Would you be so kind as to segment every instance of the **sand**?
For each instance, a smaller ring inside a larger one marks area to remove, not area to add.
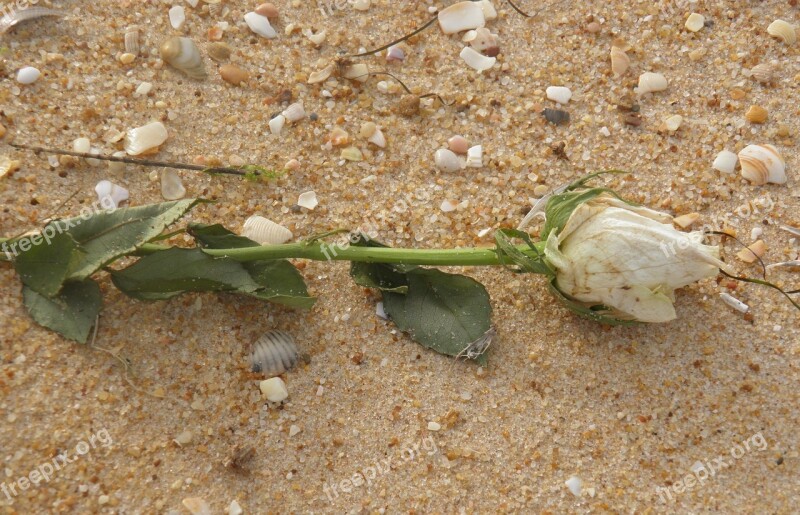
[[[797,427],[800,336],[797,311],[774,290],[710,279],[682,289],[677,297],[678,320],[665,324],[613,329],[579,319],[552,300],[541,278],[498,269],[455,269],[483,281],[491,295],[497,333],[486,368],[426,351],[374,314],[377,296],[351,283],[346,264],[308,263],[302,270],[318,303],[311,311],[294,311],[227,294],[186,295],[167,302],[145,303],[128,299],[99,273],[105,303],[94,346],[71,343],[34,324],[22,306],[21,285],[11,265],[3,263],[1,287],[0,406],[4,488],[16,484],[16,495],[0,493],[5,513],[187,513],[182,500],[201,497],[214,513],[223,513],[235,499],[246,513],[664,512],[791,513],[800,494]],[[591,171],[622,167],[632,175],[607,181],[629,198],[676,215],[700,213],[696,227],[731,228],[748,244],[756,227],[768,246],[766,263],[798,259],[798,240],[779,226],[800,224],[798,89],[800,73],[797,48],[767,35],[766,27],[778,17],[796,24],[799,11],[788,2],[658,2],[550,3],[529,20],[497,0],[499,17],[487,26],[500,37],[501,54],[494,68],[480,75],[458,58],[463,43],[433,27],[410,41],[405,62],[387,64],[382,56],[363,59],[372,70],[395,73],[416,94],[438,93],[450,106],[424,101],[421,114],[410,117],[395,112],[402,90],[385,76],[361,84],[335,78],[322,85],[306,85],[307,77],[340,55],[384,44],[430,19],[429,2],[374,1],[366,13],[349,5],[277,0],[279,38],[269,41],[250,32],[242,18],[256,3],[225,2],[221,14],[185,4],[187,23],[178,31],[168,25],[169,2],[76,2],[65,19],[35,20],[4,35],[0,85],[1,154],[20,161],[20,169],[0,179],[0,234],[7,237],[35,228],[47,217],[73,215],[94,201],[94,185],[104,178],[129,188],[133,205],[162,201],[156,171],[132,165],[122,172],[67,158],[52,168],[47,155],[13,150],[8,141],[71,149],[74,138],[88,137],[103,154],[121,150],[114,135],[155,119],[167,125],[169,138],[155,158],[183,162],[257,163],[280,171],[293,158],[301,165],[269,183],[180,172],[189,195],[219,201],[195,209],[186,220],[222,223],[236,231],[251,214],[261,214],[289,226],[297,238],[340,227],[376,226],[381,240],[393,246],[436,247],[491,245],[483,230],[515,226],[540,194]],[[206,57],[207,80],[191,81],[160,61],[157,46],[170,34],[193,37],[205,55],[212,25],[228,22],[222,39],[234,49],[231,61],[251,75],[239,88],[222,81],[215,63]],[[311,360],[285,375],[290,397],[281,407],[264,402],[246,358],[253,341],[270,328],[288,331]],[[775,144],[787,162],[788,184],[757,186],[711,169],[714,158],[723,148],[737,152],[750,142]],[[485,167],[444,174],[433,167],[433,155],[455,133],[484,148]],[[571,123],[555,127],[540,114],[549,85],[569,86]],[[280,99],[285,89],[315,115],[270,136],[267,121],[287,106]],[[326,136],[336,125],[346,130],[365,157],[360,163],[340,161],[341,148],[325,148]],[[144,51],[129,65],[119,63],[125,27],[141,26]],[[610,73],[609,50],[617,37],[630,45],[631,69],[621,78]],[[637,99],[632,90],[646,70],[665,74],[669,88]],[[381,127],[389,143],[383,151],[358,137],[361,124],[372,121]],[[756,63],[776,65],[774,82],[763,85],[747,75]],[[786,288],[797,287],[797,268],[771,270],[771,279]],[[34,65],[44,73],[32,86],[15,83],[16,69]],[[292,209],[300,193],[314,189],[321,203],[314,211]],[[719,301],[724,290],[752,306],[747,317]],[[708,25],[695,34],[683,27],[692,10],[704,14]],[[769,110],[765,124],[752,124],[744,116],[752,104]],[[742,271],[756,276],[759,268],[738,263],[735,243],[726,243],[725,254]],[[641,126],[626,125],[624,106],[639,105]],[[328,31],[324,44],[316,48],[300,30]],[[684,119],[676,133],[660,130],[665,119],[679,113]],[[48,471],[54,457],[65,451],[75,460]],[[574,476],[583,484],[577,497],[564,483]],[[154,86],[144,98],[133,93],[142,81]],[[453,213],[440,211],[445,199],[460,205]],[[550,147],[564,141],[565,160]],[[534,2],[517,2],[531,12]]]

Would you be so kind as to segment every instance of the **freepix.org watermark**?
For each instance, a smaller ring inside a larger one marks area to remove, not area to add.
[[[32,2],[29,0],[16,0],[16,2],[12,1],[5,3],[0,3],[0,17],[14,17],[16,12],[25,10],[29,8],[32,3],[38,3],[36,2]]]
[[[103,447],[109,447],[114,442],[106,429],[102,429],[91,435],[84,441],[80,441],[74,448],[74,452],[65,451],[57,455],[51,460],[42,463],[25,475],[19,477],[13,482],[0,484],[0,489],[7,499],[11,500],[22,492],[27,490],[32,486],[37,486],[43,483],[47,483],[53,478],[54,474],[71,463],[75,462],[82,456],[86,455],[99,444]]]

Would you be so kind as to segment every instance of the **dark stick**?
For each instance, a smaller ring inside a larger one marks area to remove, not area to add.
[[[435,16],[427,22],[422,26],[414,31],[394,41],[379,48],[359,54],[353,55],[349,57],[362,57],[369,56],[375,54],[392,46],[396,44],[404,41],[423,31],[437,21],[438,17],[439,16]]]

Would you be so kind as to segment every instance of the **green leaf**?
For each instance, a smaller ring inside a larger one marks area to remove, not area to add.
[[[102,267],[121,256],[131,253],[139,246],[158,236],[164,229],[173,223],[200,201],[193,199],[184,200],[97,212],[88,218],[78,217],[59,221],[58,224],[66,227],[68,232],[85,254],[67,278],[80,280],[88,277]]]
[[[351,262],[350,275],[357,284],[364,287],[380,289],[382,291],[387,291],[401,293],[406,293],[408,290],[408,282],[406,277],[406,273],[419,267],[412,265],[388,264],[384,264],[357,262]],[[377,247],[387,248],[387,246],[379,242],[372,240],[367,240],[362,234],[358,241],[352,245],[356,246]]]
[[[61,289],[63,283],[70,272],[83,257],[76,244],[70,235],[60,230],[58,225],[50,223],[44,228],[42,234],[25,237],[17,240],[14,244],[18,248],[30,247],[18,254],[14,262],[15,268],[23,283],[32,290],[47,297],[55,296]]]
[[[251,295],[261,299],[295,308],[309,309],[315,304],[316,298],[309,296],[303,277],[294,265],[286,260],[275,260],[273,261],[262,261],[243,263],[244,267],[249,273],[253,280],[262,287]]]
[[[398,327],[424,346],[449,356],[463,356],[491,330],[491,307],[488,294],[482,284],[464,275],[448,274],[435,269],[417,269],[407,273],[408,289],[407,295],[388,291],[383,293],[385,311]],[[479,361],[485,362],[485,348],[478,349]]]
[[[210,225],[194,223],[190,223],[188,227],[188,233],[195,238],[201,247],[216,249],[255,247],[260,246],[258,243],[243,236],[237,235],[219,224]]]
[[[43,296],[27,286],[23,287],[23,295],[24,303],[30,315],[37,323],[54,331],[69,339],[82,343],[86,343],[89,333],[95,322],[102,305],[102,300],[99,286],[92,279],[79,282],[67,282],[57,296],[50,298]]]
[[[131,297],[143,300],[164,300],[185,292],[226,291],[236,291],[251,294],[260,288],[241,264],[230,259],[210,257],[200,249],[191,249],[171,248],[146,256],[124,270],[110,272],[115,286]]]

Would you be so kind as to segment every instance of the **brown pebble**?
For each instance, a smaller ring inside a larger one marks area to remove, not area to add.
[[[244,70],[234,65],[226,64],[220,67],[219,71],[223,80],[234,85],[238,86],[249,78],[249,74]]]
[[[600,32],[601,28],[600,24],[597,22],[591,22],[586,27],[588,32],[594,34]]]
[[[749,108],[746,114],[746,119],[750,122],[756,124],[760,124],[764,123],[767,119],[768,113],[766,109],[758,105],[754,105]]]
[[[448,141],[448,146],[450,150],[457,154],[466,154],[469,148],[469,144],[467,140],[459,135],[451,137]]]
[[[642,124],[642,118],[640,114],[635,112],[631,112],[626,115],[623,120],[625,124],[637,127]]]
[[[407,94],[402,96],[397,106],[397,111],[400,115],[408,117],[414,116],[419,113],[420,109],[419,97],[415,95],[411,94]]]
[[[276,20],[279,15],[278,9],[272,3],[263,3],[256,8],[255,12],[260,15],[267,17],[271,21]]]

